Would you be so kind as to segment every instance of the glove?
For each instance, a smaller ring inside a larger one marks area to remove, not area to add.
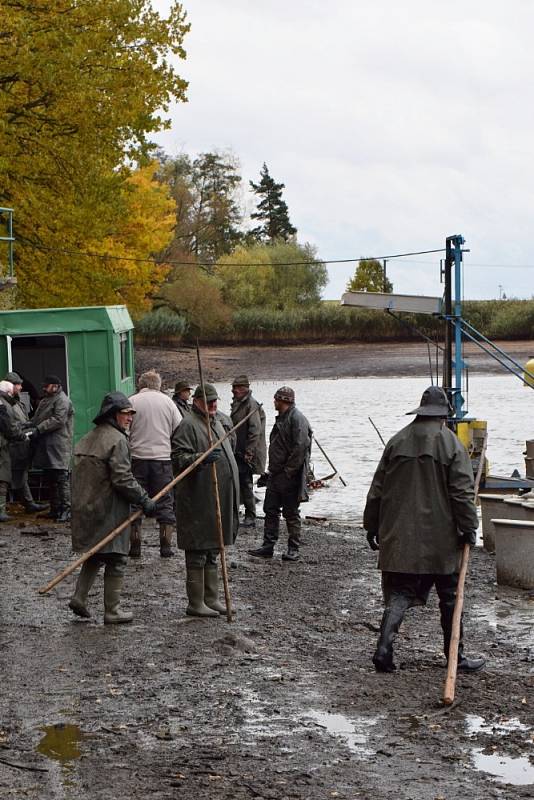
[[[475,546],[476,542],[476,531],[472,530],[474,531],[463,532],[459,535],[461,545],[467,544],[471,547]]]
[[[157,507],[157,502],[152,499],[148,497],[142,502],[141,506],[144,513],[146,517],[151,517],[155,516]]]
[[[203,465],[207,465],[212,464],[219,460],[222,454],[221,448],[215,448],[212,452],[208,454],[204,460]]]
[[[260,488],[265,486],[266,488],[269,475],[268,473],[263,473],[258,477],[256,486]]]
[[[368,531],[366,534],[367,541],[371,550],[375,551],[379,550],[379,536],[378,532],[372,532]]]

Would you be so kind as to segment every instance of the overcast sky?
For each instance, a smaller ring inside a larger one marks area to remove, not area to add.
[[[244,184],[257,179],[264,160],[273,178],[286,184],[284,195],[300,241],[313,242],[324,260],[383,255],[442,247],[447,235],[462,233],[471,252],[465,255],[465,297],[494,298],[504,291],[507,296],[532,297],[534,279],[534,104],[531,97],[534,80],[534,2],[530,0],[449,0],[441,3],[418,0],[305,0],[183,0],[192,28],[185,41],[187,60],[179,64],[179,73],[189,81],[188,102],[171,108],[172,128],[156,139],[171,154],[230,148],[240,160]],[[387,263],[396,292],[439,294],[439,255]],[[330,265],[325,298],[338,299],[355,265]],[[154,0],[154,6],[165,12],[168,0]]]

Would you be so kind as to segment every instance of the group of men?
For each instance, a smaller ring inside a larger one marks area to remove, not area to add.
[[[105,396],[92,430],[75,445],[72,474],[72,541],[75,552],[86,552],[129,516],[132,506],[159,523],[160,556],[171,557],[174,525],[178,547],[185,552],[187,615],[212,618],[227,611],[219,600],[218,557],[221,535],[226,547],[234,544],[239,527],[255,530],[257,515],[252,476],[259,475],[257,486],[265,485],[263,542],[248,551],[255,558],[272,559],[279,536],[280,514],[285,518],[289,537],[283,560],[298,561],[301,525],[299,507],[307,497],[306,483],[313,435],[308,421],[296,406],[294,389],[284,386],[274,393],[275,420],[269,439],[267,472],[264,410],[253,396],[247,375],[237,375],[232,384],[233,399],[229,417],[219,410],[216,387],[208,383],[193,388],[187,381],[177,381],[173,398],[163,392],[160,374],[150,370],[140,376],[137,393],[129,398],[117,391]],[[474,545],[478,523],[474,499],[473,471],[467,451],[445,423],[451,411],[444,390],[432,385],[424,393],[412,421],[387,443],[368,493],[363,522],[370,548],[378,550],[385,607],[373,662],[378,672],[393,672],[393,642],[408,608],[426,603],[433,585],[438,593],[444,650],[448,658],[462,545]],[[49,489],[50,509],[48,516],[62,523],[71,517],[70,465],[71,459],[73,407],[55,374],[43,379],[43,396],[33,414],[21,398],[22,380],[18,374],[10,371],[0,383],[0,522],[8,520],[6,506],[9,490],[19,493],[28,513],[47,508],[35,502],[28,484],[29,466],[41,470]],[[104,570],[105,623],[129,623],[133,616],[119,607],[127,559],[142,556],[142,522],[140,518],[83,564],[70,605],[74,614],[89,618],[88,594],[101,566]],[[485,660],[465,657],[461,631],[458,658],[459,670],[477,671]],[[195,464],[176,484],[173,492],[161,490]],[[244,507],[244,519],[239,519],[240,502]]]
[[[14,499],[19,495],[27,513],[46,511],[48,504],[35,502],[28,481],[28,472],[31,467],[41,471],[48,492],[49,502],[48,518],[62,523],[70,521],[71,500],[69,472],[72,451],[73,405],[63,390],[60,378],[52,374],[43,378],[42,397],[34,410],[22,395],[23,379],[15,372],[8,372],[0,385],[0,413],[2,421],[0,425],[0,522],[8,521],[7,505],[10,489]]]
[[[247,375],[239,375],[232,383],[233,399],[230,418],[218,409],[218,394],[213,384],[198,385],[191,398],[192,386],[186,381],[177,381],[172,399],[161,388],[161,377],[154,370],[140,375],[138,393],[129,398],[118,392],[107,394],[94,421],[95,428],[80,440],[74,450],[72,524],[73,550],[85,553],[128,516],[131,504],[159,522],[161,557],[172,557],[171,541],[175,522],[177,546],[185,552],[187,615],[212,618],[227,611],[219,599],[218,558],[221,534],[225,545],[232,546],[238,533],[240,497],[245,509],[241,527],[254,530],[256,523],[256,501],[253,490],[253,474],[260,474],[266,486],[264,538],[260,547],[248,551],[255,557],[273,558],[282,513],[288,527],[288,547],[283,559],[296,562],[299,556],[300,524],[299,504],[304,497],[311,445],[311,429],[304,415],[296,408],[294,390],[284,386],[274,394],[274,404],[278,414],[270,436],[268,469],[266,473],[265,412],[253,397]],[[121,534],[83,564],[69,608],[79,616],[89,617],[88,594],[100,568],[104,564],[104,622],[109,623],[131,622],[132,615],[120,608],[120,598],[127,557],[140,558],[142,550],[142,522],[140,518],[133,523],[131,533]],[[197,466],[175,484],[174,492],[164,491],[171,481],[194,464],[213,444],[217,444]]]

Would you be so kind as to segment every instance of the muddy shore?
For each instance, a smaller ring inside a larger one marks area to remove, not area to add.
[[[459,675],[456,704],[447,710],[439,703],[445,674],[436,601],[409,613],[398,640],[396,675],[376,675],[370,662],[381,614],[379,574],[360,528],[307,521],[300,564],[286,564],[278,555],[271,563],[251,559],[246,550],[261,535],[241,534],[229,555],[231,588],[237,619],[193,620],[185,617],[184,556],[160,560],[155,525],[145,522],[143,559],[128,566],[124,599],[136,618],[130,626],[104,626],[101,578],[91,593],[92,621],[79,620],[66,608],[75,580],[71,577],[46,596],[36,590],[70,559],[69,526],[51,526],[20,516],[15,524],[1,525],[0,543],[5,568],[0,621],[2,674],[0,752],[0,797],[118,799],[224,798],[317,800],[321,798],[418,800],[532,797],[532,785],[507,786],[479,769],[509,757],[508,777],[526,774],[520,764],[534,770],[534,656],[531,621],[534,604],[523,591],[496,587],[494,557],[476,548],[467,589],[466,637],[469,653],[486,655],[488,668],[477,675]]]
[[[231,381],[236,374],[245,372],[251,380],[278,380],[282,382],[297,378],[318,379],[322,378],[419,376],[430,375],[429,355],[426,343],[392,343],[368,344],[346,344],[263,347],[201,347],[205,380]],[[195,381],[198,374],[196,352],[194,348],[175,348],[136,347],[136,373],[154,368],[161,373],[167,388],[171,388],[178,377]],[[465,343],[465,357],[471,374],[483,373],[502,374],[504,369],[492,358],[472,343]],[[534,353],[534,343],[527,341],[509,341],[496,343],[522,366]],[[430,352],[433,374],[436,375],[435,351]],[[439,364],[439,375],[443,367]]]

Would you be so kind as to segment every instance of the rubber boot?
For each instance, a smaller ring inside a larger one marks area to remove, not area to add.
[[[207,606],[221,614],[226,614],[226,607],[218,599],[219,590],[218,569],[216,565],[204,566],[204,601]]]
[[[59,507],[57,518],[57,522],[62,523],[70,522],[71,516],[71,502],[70,479],[69,473],[67,472],[61,475],[57,482],[57,487]]]
[[[186,567],[187,575],[186,584],[186,588],[188,600],[188,605],[185,613],[190,616],[203,617],[215,617],[219,616],[219,612],[207,606],[205,602],[205,587],[204,568],[200,567]]]
[[[104,604],[105,608],[104,621],[105,624],[117,624],[128,623],[133,620],[133,614],[129,612],[123,612],[120,608],[120,599],[123,583],[123,577],[109,574],[107,568],[104,574]]]
[[[95,580],[100,568],[100,564],[90,559],[83,564],[76,584],[75,591],[69,603],[69,608],[77,615],[83,618],[90,618],[91,614],[87,608],[87,601],[89,592]]]
[[[130,540],[130,544],[129,557],[134,558],[141,558],[141,534],[142,524],[141,520],[137,520],[131,525]]]
[[[171,548],[172,539],[172,535],[173,529],[171,525],[164,523],[160,523],[160,556],[163,558],[173,557],[174,552]]]
[[[299,560],[300,556],[299,549],[294,547],[289,544],[287,552],[282,554],[282,560],[295,562]]]
[[[390,673],[396,671],[396,666],[393,661],[393,642],[403,620],[406,611],[409,606],[409,598],[398,595],[392,598],[385,610],[382,618],[379,638],[376,650],[372,660],[377,672],[381,672]]]
[[[260,547],[256,549],[251,549],[247,551],[251,556],[267,559],[271,559],[273,556],[274,548],[273,544],[267,543],[269,542],[264,542]]]
[[[47,509],[47,504],[43,503],[37,503],[34,499],[27,481],[27,479],[25,479],[21,487],[22,502],[27,513],[34,513],[41,512]]]
[[[61,512],[59,501],[58,486],[56,480],[51,480],[48,485],[49,491],[49,504],[50,508],[47,514],[43,515],[45,519],[50,519],[56,521],[58,516]]]
[[[474,672],[478,671],[484,667],[486,662],[484,658],[469,658],[464,655],[463,648],[463,621],[460,624],[460,636],[458,650],[458,655],[457,670],[465,672]],[[440,604],[441,618],[441,622],[443,631],[444,649],[445,656],[448,662],[449,656],[450,642],[452,631],[452,619],[454,611],[454,604]]]
[[[295,561],[299,560],[299,547],[300,541],[301,523],[299,518],[286,521],[288,532],[288,551],[282,555],[282,559],[286,561]]]
[[[9,484],[3,481],[0,481],[0,522],[6,522],[10,520],[10,517],[7,512],[7,499]]]

